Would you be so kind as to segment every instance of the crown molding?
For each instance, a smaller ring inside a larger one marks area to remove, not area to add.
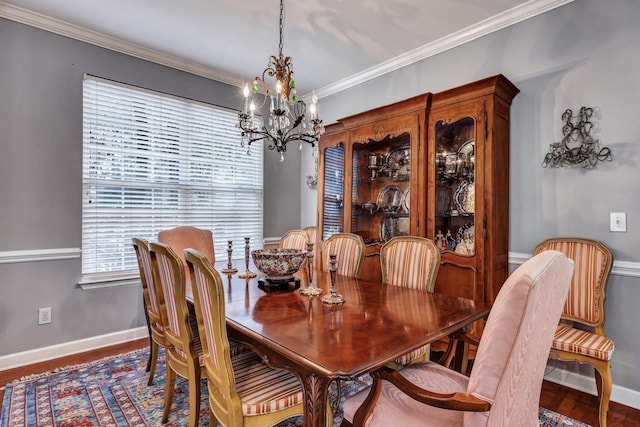
[[[240,87],[245,83],[240,77],[168,54],[133,43],[128,42],[44,15],[37,13],[0,1],[0,17],[4,18],[70,38],[155,63],[234,86]]]
[[[454,48],[491,33],[531,18],[574,1],[575,0],[529,0],[528,2],[513,8],[437,40],[417,48],[324,87],[315,91],[319,99],[345,90],[450,49]],[[187,61],[171,55],[112,37],[78,26],[21,8],[0,1],[0,16],[18,22],[135,57],[238,87],[242,87],[245,83],[242,78],[191,61]]]
[[[529,0],[528,2],[491,17],[451,34],[407,52],[394,58],[383,62],[332,84],[316,90],[317,98],[322,98],[340,92],[401,68],[462,45],[471,41],[541,14],[574,1],[575,0]]]

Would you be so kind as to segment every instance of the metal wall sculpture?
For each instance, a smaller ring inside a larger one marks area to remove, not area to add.
[[[612,160],[611,150],[607,147],[600,147],[598,140],[592,138],[590,133],[594,124],[590,121],[593,114],[593,108],[582,106],[578,114],[574,116],[571,109],[565,110],[561,117],[564,123],[562,128],[563,138],[561,142],[555,142],[550,145],[550,150],[545,156],[542,166],[545,167],[580,166],[584,168],[593,168],[599,161]]]

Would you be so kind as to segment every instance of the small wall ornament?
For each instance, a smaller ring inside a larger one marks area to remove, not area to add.
[[[591,138],[590,133],[594,124],[590,121],[593,114],[593,108],[583,106],[574,117],[572,109],[565,110],[561,117],[564,123],[562,128],[563,136],[561,142],[555,142],[550,145],[550,150],[545,156],[542,165],[544,167],[580,166],[589,169],[594,167],[599,161],[612,160],[611,150],[607,147],[600,147],[598,140]]]

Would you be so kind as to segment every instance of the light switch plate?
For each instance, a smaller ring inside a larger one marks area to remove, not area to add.
[[[610,232],[626,232],[626,212],[610,212]]]

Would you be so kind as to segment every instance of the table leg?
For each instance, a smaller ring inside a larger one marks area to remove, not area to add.
[[[327,423],[327,417],[332,417],[331,411],[328,411],[327,398],[328,400],[328,388],[331,381],[312,372],[306,372],[301,376],[304,396],[304,423],[305,427],[310,426],[310,427],[331,426],[331,423]]]

